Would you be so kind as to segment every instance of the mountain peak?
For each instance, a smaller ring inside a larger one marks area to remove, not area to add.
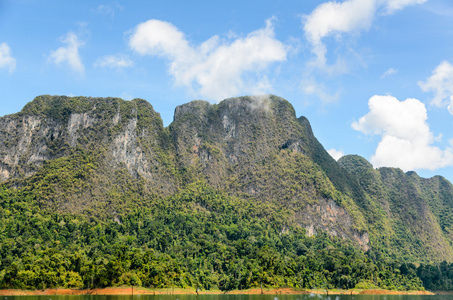
[[[246,201],[250,200],[287,211],[289,226],[304,228],[310,234],[323,231],[331,235],[354,241],[364,250],[373,245],[391,248],[401,241],[415,258],[422,260],[426,253],[450,260],[453,251],[446,241],[452,241],[451,220],[444,217],[453,214],[451,199],[453,188],[439,178],[428,181],[419,179],[415,173],[404,174],[401,170],[381,168],[377,170],[365,159],[356,155],[347,155],[336,162],[314,136],[308,119],[302,116],[297,118],[293,106],[284,99],[273,95],[249,96],[228,98],[215,105],[199,99],[176,107],[173,121],[168,128],[164,128],[160,116],[147,101],[140,99],[127,101],[117,98],[102,98],[55,96],[37,96],[19,114],[0,117],[0,182],[15,178],[14,184],[19,188],[25,187],[38,191],[42,207],[81,213],[105,206],[111,211],[128,211],[122,204],[128,196],[138,194],[140,199],[171,197],[194,182],[200,182],[213,189]],[[411,229],[412,236],[419,236],[418,244],[425,240],[437,243],[438,247],[418,249],[415,242],[401,234]],[[375,228],[386,228],[384,233]]]
[[[344,168],[351,173],[356,175],[363,172],[363,171],[371,169],[372,170],[374,169],[371,163],[369,162],[364,158],[358,155],[345,155],[338,160],[338,164]]]

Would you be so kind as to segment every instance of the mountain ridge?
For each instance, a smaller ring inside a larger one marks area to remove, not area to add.
[[[43,209],[54,209],[63,213],[70,212],[93,214],[102,218],[118,218],[134,208],[176,194],[198,180],[228,195],[275,206],[288,212],[287,226],[300,226],[309,236],[324,232],[331,236],[351,241],[364,251],[378,249],[404,256],[407,261],[453,261],[453,229],[451,220],[453,189],[452,184],[442,177],[423,179],[414,173],[404,173],[397,169],[387,168],[375,169],[364,159],[357,156],[345,156],[337,162],[328,154],[313,134],[309,121],[304,117],[296,117],[295,110],[288,101],[273,95],[230,98],[215,104],[199,100],[175,107],[174,121],[166,128],[159,115],[147,101],[140,99],[126,101],[116,98],[67,97],[43,95],[27,104],[21,112],[0,118],[0,180],[6,188],[32,191]],[[136,203],[129,203],[126,197],[135,198],[140,196]]]

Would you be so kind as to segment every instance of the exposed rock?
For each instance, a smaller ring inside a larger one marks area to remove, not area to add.
[[[330,235],[339,237],[345,239],[356,240],[361,247],[365,251],[369,249],[368,242],[369,244],[369,238],[367,232],[360,234],[355,230],[353,229],[354,223],[349,214],[346,210],[338,205],[330,199],[319,199],[319,201],[314,204],[308,205],[301,210],[297,214],[300,226],[305,228],[308,236],[316,235],[318,230],[321,230],[330,234]]]
[[[80,213],[100,205],[112,205],[112,218],[116,220],[116,207],[104,196],[114,192],[118,199],[128,196],[120,185],[127,181],[130,186],[128,191],[140,192],[145,197],[166,197],[193,181],[202,181],[235,197],[260,200],[263,205],[274,204],[281,209],[292,212],[290,221],[281,230],[281,234],[290,234],[289,226],[297,224],[306,229],[307,235],[315,235],[322,231],[342,239],[351,240],[365,251],[374,245],[393,247],[403,245],[399,253],[405,252],[417,258],[426,252],[435,257],[453,261],[453,233],[448,216],[453,215],[453,185],[441,177],[422,179],[414,172],[404,173],[399,169],[385,168],[375,170],[369,162],[358,156],[345,156],[336,162],[316,139],[309,122],[305,117],[296,117],[294,109],[288,101],[272,95],[229,98],[215,105],[204,101],[195,101],[176,107],[173,123],[164,129],[160,116],[147,101],[137,99],[126,101],[116,98],[68,97],[60,96],[40,96],[25,106],[20,113],[0,118],[0,182],[9,182],[13,178],[18,185],[26,178],[33,178],[46,162],[68,157],[82,148],[94,162],[82,186],[68,194],[63,187],[59,187],[45,198],[60,210]]]

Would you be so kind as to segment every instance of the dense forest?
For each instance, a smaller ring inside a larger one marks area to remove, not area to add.
[[[201,182],[190,185],[179,194],[164,200],[156,200],[149,209],[137,208],[115,220],[103,222],[97,219],[88,219],[77,215],[42,212],[35,201],[35,195],[26,191],[13,193],[5,189],[1,191],[1,259],[0,287],[6,288],[41,289],[53,287],[89,288],[122,285],[130,285],[159,288],[166,287],[197,287],[203,289],[219,289],[223,290],[286,286],[302,288],[379,288],[405,290],[424,289],[417,272],[426,272],[432,281],[443,278],[441,273],[434,274],[426,265],[418,269],[412,264],[403,264],[394,258],[384,257],[378,252],[369,251],[365,253],[340,240],[331,238],[324,233],[309,238],[301,227],[287,227],[285,212],[271,205],[263,208],[260,204],[233,198],[221,194]]]
[[[176,109],[174,122],[167,128],[163,127],[160,117],[145,100],[125,101],[113,98],[79,98],[42,96],[27,105],[21,113],[0,118],[0,165],[3,176],[0,186],[0,288],[39,289],[58,287],[85,288],[127,285],[155,288],[173,287],[228,290],[258,287],[291,287],[303,289],[362,289],[379,288],[397,290],[453,290],[452,220],[453,210],[453,185],[441,177],[422,179],[412,172],[407,174],[397,169],[384,168],[376,170],[363,158],[351,155],[335,162],[314,137],[306,118],[295,118],[294,111],[287,101],[274,96],[257,103],[267,108],[259,110],[251,98],[234,98],[216,105],[195,101]]]

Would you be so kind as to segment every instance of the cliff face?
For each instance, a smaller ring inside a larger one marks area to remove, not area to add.
[[[102,99],[41,96],[30,103],[18,114],[4,117],[0,119],[0,137],[3,142],[0,146],[2,165],[2,181],[10,178],[30,175],[45,161],[67,155],[69,150],[77,146],[87,148],[91,145],[108,149],[112,164],[124,164],[129,171],[151,179],[155,178],[156,169],[161,165],[158,158],[159,152],[165,151],[165,144],[168,137],[158,113],[154,111],[151,105],[143,100],[138,99],[128,102],[119,99],[111,98]]]
[[[310,231],[324,230],[335,236],[359,241],[364,249],[368,248],[363,216],[358,206],[346,195],[340,195],[330,180],[328,175],[317,162],[324,160],[340,169],[336,163],[320,145],[312,133],[309,123],[305,118],[297,119],[293,107],[286,100],[273,96],[235,98],[227,99],[216,105],[201,101],[195,101],[176,108],[174,121],[170,126],[170,131],[174,141],[179,164],[185,169],[192,170],[196,176],[203,176],[209,184],[239,197],[252,197],[265,202],[276,202],[293,212],[293,221]]]
[[[365,159],[354,156],[343,157],[338,163],[332,159],[314,136],[306,117],[297,118],[290,102],[275,96],[244,97],[227,99],[217,104],[195,101],[176,107],[173,123],[164,129],[160,116],[147,101],[139,99],[125,101],[115,98],[99,98],[52,96],[40,96],[25,106],[21,112],[0,118],[0,179],[5,187],[32,191],[43,209],[55,209],[62,212],[91,213],[104,209],[120,223],[117,213],[151,203],[150,199],[162,199],[177,192],[192,182],[203,181],[217,190],[242,199],[258,200],[263,206],[270,205],[289,213],[287,223],[305,228],[307,235],[314,235],[322,231],[339,238],[352,241],[364,250],[379,247],[398,254],[406,253],[423,261],[423,253],[429,253],[433,260],[442,259],[453,260],[452,242],[453,188],[449,182],[439,177],[424,180],[415,174],[405,174],[396,169],[374,169]]]
[[[138,206],[154,197],[164,197],[174,193],[178,184],[175,174],[174,151],[167,129],[163,127],[160,116],[147,101],[139,99],[129,101],[113,98],[67,97],[61,96],[40,96],[27,104],[21,112],[0,118],[0,181],[5,182],[5,186],[18,188],[32,194],[40,204],[41,208],[53,211],[98,215],[107,214],[111,217],[118,212],[128,211],[131,198]]]
[[[176,107],[174,121],[170,126],[170,130],[175,142],[179,160],[186,168],[200,164],[207,179],[212,185],[224,186],[224,180],[231,168],[243,170],[257,164],[261,164],[272,155],[277,153],[283,148],[293,147],[295,151],[302,151],[301,143],[296,141],[301,138],[303,128],[297,121],[294,110],[287,101],[276,97],[261,96],[263,97],[248,97],[227,99],[216,105],[212,105],[206,102],[197,101]]]
[[[421,257],[427,251],[433,257],[441,257],[451,261],[453,259],[452,238],[452,232],[451,228],[453,212],[453,185],[440,176],[428,179],[419,177],[415,172],[404,173],[400,169],[388,168],[373,169],[370,163],[361,157],[350,155],[340,159],[339,164],[356,177],[363,191],[367,209],[367,217],[369,221],[369,230],[373,232],[377,242],[386,247],[400,249],[400,254],[405,257]]]

